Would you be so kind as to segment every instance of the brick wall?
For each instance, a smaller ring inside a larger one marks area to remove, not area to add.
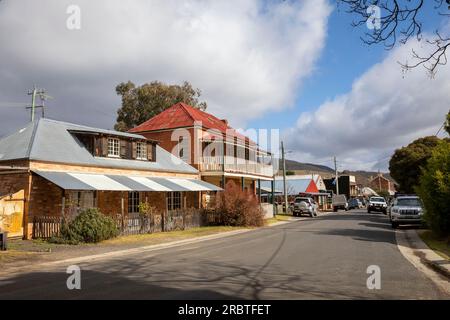
[[[33,174],[32,180],[32,184],[29,207],[29,221],[31,222],[34,216],[57,216],[61,214],[62,204],[63,190],[51,182],[37,175]]]
[[[375,177],[370,183],[370,187],[375,190],[380,190],[380,186],[382,191],[394,191],[394,188],[391,182],[388,180],[382,177]]]
[[[173,129],[171,130],[155,132],[149,132],[139,133],[149,139],[157,140],[162,148],[175,155],[178,156],[177,151],[177,147],[178,141],[172,141],[172,136],[173,132],[178,129]],[[189,132],[190,140],[190,159],[186,162],[193,166],[197,168],[195,157],[194,128],[187,128],[185,129],[179,129],[181,130],[185,130]],[[171,151],[176,150],[173,152]]]

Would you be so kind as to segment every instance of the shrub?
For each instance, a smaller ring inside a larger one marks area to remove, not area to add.
[[[415,189],[423,202],[425,209],[424,218],[430,228],[439,236],[450,236],[450,143],[444,140],[440,142],[436,148],[432,152],[432,154],[426,165],[422,170],[419,186]]]
[[[222,223],[226,225],[235,226],[262,226],[264,223],[264,215],[258,202],[255,196],[249,192],[244,191],[232,181],[229,181],[226,185],[224,191],[218,194],[216,201],[216,211],[220,213]]]
[[[80,242],[91,243],[95,243],[118,236],[119,231],[115,222],[112,218],[104,215],[96,208],[87,209],[78,214],[72,221],[64,223],[61,228],[61,237],[66,243],[75,244]]]

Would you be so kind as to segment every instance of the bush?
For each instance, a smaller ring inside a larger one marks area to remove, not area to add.
[[[264,223],[264,215],[258,202],[255,196],[249,192],[244,191],[232,181],[229,181],[226,185],[224,191],[218,194],[216,201],[216,211],[220,213],[222,223],[231,226],[262,226]]]
[[[426,165],[422,170],[419,186],[415,189],[423,202],[425,209],[424,218],[428,225],[437,236],[450,236],[450,143],[444,140],[440,142],[436,148],[432,152],[432,154]]]
[[[83,211],[71,221],[62,225],[61,230],[61,238],[57,241],[64,240],[65,243],[74,244],[82,242],[89,243],[95,243],[118,236],[119,231],[115,222],[112,218],[104,215],[95,208],[87,209]]]

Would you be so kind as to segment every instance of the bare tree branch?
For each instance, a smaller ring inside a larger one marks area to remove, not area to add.
[[[414,37],[421,42],[422,38],[422,23],[419,15],[424,8],[425,0],[338,0],[338,2],[344,3],[348,8],[347,12],[358,16],[351,26],[358,27],[370,23],[372,19],[376,19],[377,24],[370,32],[366,32],[362,40],[366,45],[383,44],[388,50],[393,48],[398,42],[404,44]],[[427,44],[433,47],[429,54],[423,56],[412,50],[413,63],[400,63],[404,71],[410,70],[422,65],[433,77],[436,72],[438,66],[447,64],[446,51],[450,43],[450,37],[442,36],[436,31],[436,37],[432,39],[426,39]],[[448,0],[434,0],[435,4],[433,9],[437,10],[439,15],[450,17],[450,13],[440,11],[441,7],[447,9]],[[371,6],[377,6],[380,10],[380,14],[379,18],[373,16],[370,10]]]

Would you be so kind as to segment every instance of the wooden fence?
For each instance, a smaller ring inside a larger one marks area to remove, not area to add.
[[[62,218],[53,216],[35,216],[33,219],[33,225],[32,236],[34,239],[39,238],[47,239],[59,235],[60,229],[62,222]]]
[[[117,220],[118,227],[122,235],[142,234],[158,232],[164,232],[180,230],[186,230],[192,228],[220,224],[220,215],[214,212],[208,212],[202,209],[183,209],[145,216],[137,214],[124,217],[118,216]]]
[[[201,209],[181,209],[147,216],[138,214],[130,214],[123,217],[119,215],[114,218],[121,235],[132,235],[181,230],[186,230],[192,228],[206,226],[217,225],[221,224],[220,214],[212,211],[208,211]],[[46,239],[59,235],[62,219],[61,217],[41,216],[36,216],[33,220],[33,238],[41,238]]]

